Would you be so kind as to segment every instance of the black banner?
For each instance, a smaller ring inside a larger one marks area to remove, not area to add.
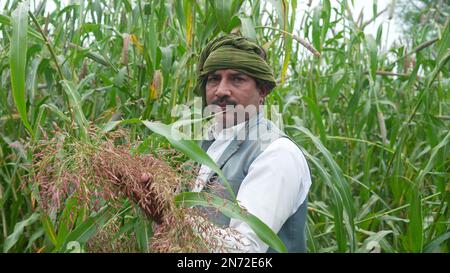
[[[403,272],[407,269],[419,270],[421,268],[430,270],[439,264],[445,268],[450,258],[449,254],[338,254],[139,254],[90,254],[86,253],[76,254],[47,254],[0,254],[0,261],[4,267],[9,263],[12,268],[21,269],[28,267],[33,270],[53,271],[62,272],[66,270],[81,272],[108,272],[112,270],[127,273],[144,272],[303,272],[311,270],[332,270],[329,272],[376,270],[374,271],[397,270]]]

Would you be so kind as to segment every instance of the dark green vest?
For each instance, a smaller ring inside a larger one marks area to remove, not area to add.
[[[249,168],[252,163],[264,150],[271,143],[275,140],[281,137],[290,138],[282,132],[270,121],[261,116],[250,123],[246,121],[246,138],[234,138],[226,149],[216,163],[220,167],[231,186],[236,196],[242,183],[248,172]],[[305,200],[296,212],[287,219],[277,234],[286,246],[289,253],[306,252],[306,224],[307,200]],[[223,227],[229,226],[230,220],[231,219],[216,211],[209,210],[204,211],[209,214],[210,219],[216,224]],[[200,143],[203,150],[206,152],[213,142],[213,140],[205,140]],[[208,178],[209,183],[223,183],[221,179],[217,179],[217,174],[214,174]],[[222,194],[227,198],[231,199],[225,189]],[[255,134],[259,135],[257,139],[247,137],[256,135]],[[267,252],[277,252],[270,247]]]

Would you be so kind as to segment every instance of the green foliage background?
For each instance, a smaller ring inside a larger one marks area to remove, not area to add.
[[[202,47],[211,39],[221,34],[236,31],[263,44],[269,54],[269,61],[278,77],[279,85],[265,102],[279,109],[287,132],[302,146],[312,171],[313,183],[309,196],[308,233],[308,248],[310,252],[448,252],[450,248],[449,201],[449,56],[450,34],[447,20],[437,20],[431,25],[417,25],[413,32],[408,33],[408,44],[395,44],[387,50],[381,35],[388,30],[381,24],[375,36],[364,33],[365,27],[374,22],[352,18],[348,0],[335,1],[323,0],[318,6],[300,10],[298,1],[155,0],[73,1],[66,5],[54,0],[56,7],[51,13],[45,7],[50,1],[30,1],[30,8],[16,0],[7,0],[3,5],[0,17],[0,245],[4,252],[66,251],[58,240],[58,220],[43,216],[37,211],[29,188],[22,187],[32,159],[31,152],[20,143],[42,139],[43,132],[51,135],[55,124],[79,138],[88,141],[87,128],[89,123],[101,126],[115,120],[136,118],[159,121],[168,124],[176,120],[170,113],[176,104],[192,104],[196,75],[196,60]],[[139,241],[139,251],[148,251],[149,224],[127,204],[116,214],[131,218],[120,233]],[[74,224],[70,240],[83,246],[96,230],[95,222],[106,224],[109,218],[101,212],[88,214],[88,220]],[[152,133],[144,127],[130,125],[131,139],[136,142]],[[299,37],[309,42],[322,54],[317,58],[298,43]],[[375,0],[372,6],[375,16],[396,16],[394,9],[378,10]],[[69,199],[66,208],[74,206]],[[442,14],[448,14],[448,4]]]

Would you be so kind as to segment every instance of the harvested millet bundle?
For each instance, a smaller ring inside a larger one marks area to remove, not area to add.
[[[120,233],[121,221],[122,219],[118,218],[114,218],[108,223],[104,225],[99,227],[95,235],[87,242],[86,247],[86,252],[95,253],[134,253],[139,252],[137,241],[134,233]]]
[[[220,235],[216,226],[206,219],[208,218],[202,211],[195,208],[178,208],[172,213],[164,216],[162,224],[155,226],[154,233],[151,244],[151,249],[156,252],[167,253],[178,253],[193,252],[197,253],[216,252],[225,252],[218,237],[214,235]]]
[[[95,174],[100,180],[108,182],[118,190],[118,194],[122,193],[138,205],[147,216],[160,223],[163,214],[168,213],[174,209],[172,200],[179,186],[180,182],[177,176],[169,166],[149,155],[141,156],[137,155],[133,155],[126,149],[109,145],[103,145],[98,153],[94,154],[92,158],[92,164]]]
[[[154,227],[154,235],[151,241],[151,249],[155,252],[208,252],[219,249],[217,238],[213,236],[203,237],[200,233],[210,234],[214,233],[215,226],[207,220],[205,214],[197,209],[177,208],[172,201],[180,185],[180,179],[168,165],[150,156],[140,157],[133,156],[127,151],[109,147],[93,157],[93,166],[98,177],[116,186],[120,191],[137,204],[146,215],[157,223]],[[123,162],[135,162],[127,165]]]
[[[186,185],[180,185],[186,182],[182,173],[176,171],[165,162],[150,155],[139,155],[131,153],[132,147],[126,144],[116,145],[115,138],[100,140],[96,137],[91,143],[81,142],[66,134],[56,134],[53,139],[41,141],[35,145],[32,176],[30,180],[34,187],[38,189],[39,203],[44,210],[61,211],[62,203],[70,196],[76,196],[79,205],[95,210],[97,205],[106,201],[111,207],[119,207],[125,197],[137,204],[143,213],[149,218],[155,221],[154,234],[150,242],[150,249],[154,252],[204,252],[217,251],[218,240],[213,236],[204,237],[200,235],[204,230],[206,234],[214,234],[214,225],[207,221],[207,217],[198,209],[178,208],[173,201],[174,196]],[[108,238],[113,238],[107,232],[116,232],[120,228],[118,223],[107,228],[99,227],[100,233],[92,238],[88,244],[88,248],[98,252],[121,251],[118,247],[92,247],[101,245]],[[128,251],[134,247],[127,245],[122,251]]]
[[[37,192],[35,196],[39,202],[40,207],[50,213],[55,213],[59,211],[67,198],[72,195],[76,196],[79,204],[94,208],[99,199],[108,200],[113,199],[115,194],[111,191],[112,187],[103,181],[97,180],[93,171],[91,161],[91,157],[99,149],[94,145],[74,140],[71,136],[63,133],[59,133],[49,140],[45,139],[40,141],[33,146],[33,159],[32,170],[28,180]]]

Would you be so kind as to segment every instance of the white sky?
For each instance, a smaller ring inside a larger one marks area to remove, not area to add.
[[[382,43],[384,45],[383,49],[388,49],[394,42],[399,36],[400,29],[396,26],[395,16],[393,16],[391,20],[388,19],[389,15],[389,8],[386,12],[381,15],[373,22],[365,27],[364,32],[367,34],[371,34],[376,37],[379,26],[383,24]],[[352,6],[352,1],[348,0],[352,13],[353,18],[356,22],[362,10],[363,12],[363,22],[365,22],[372,18],[373,14],[373,2],[377,3],[377,13],[383,10],[395,0],[353,0],[354,4]],[[299,0],[298,3],[297,12],[309,9],[308,8],[307,4],[310,0]],[[320,4],[322,0],[312,0],[310,9]],[[330,0],[332,7],[337,7],[339,4],[339,2],[335,0]],[[333,10],[332,12],[331,19],[333,19]],[[300,16],[298,14],[297,19],[298,17],[300,21]],[[388,24],[389,26],[389,34],[388,31]]]
[[[395,14],[390,21],[389,19],[389,9],[384,13],[373,23],[367,26],[364,33],[371,33],[375,38],[379,26],[382,24],[383,26],[383,39],[387,42],[384,49],[389,48],[393,43],[399,36],[400,30],[397,24]],[[363,9],[365,21],[372,17],[372,7],[373,1],[356,0],[354,4],[353,12],[355,21],[360,13],[361,9]],[[396,0],[373,0],[377,2],[377,9],[379,13],[381,11],[389,5]],[[389,24],[389,34],[387,32]]]

